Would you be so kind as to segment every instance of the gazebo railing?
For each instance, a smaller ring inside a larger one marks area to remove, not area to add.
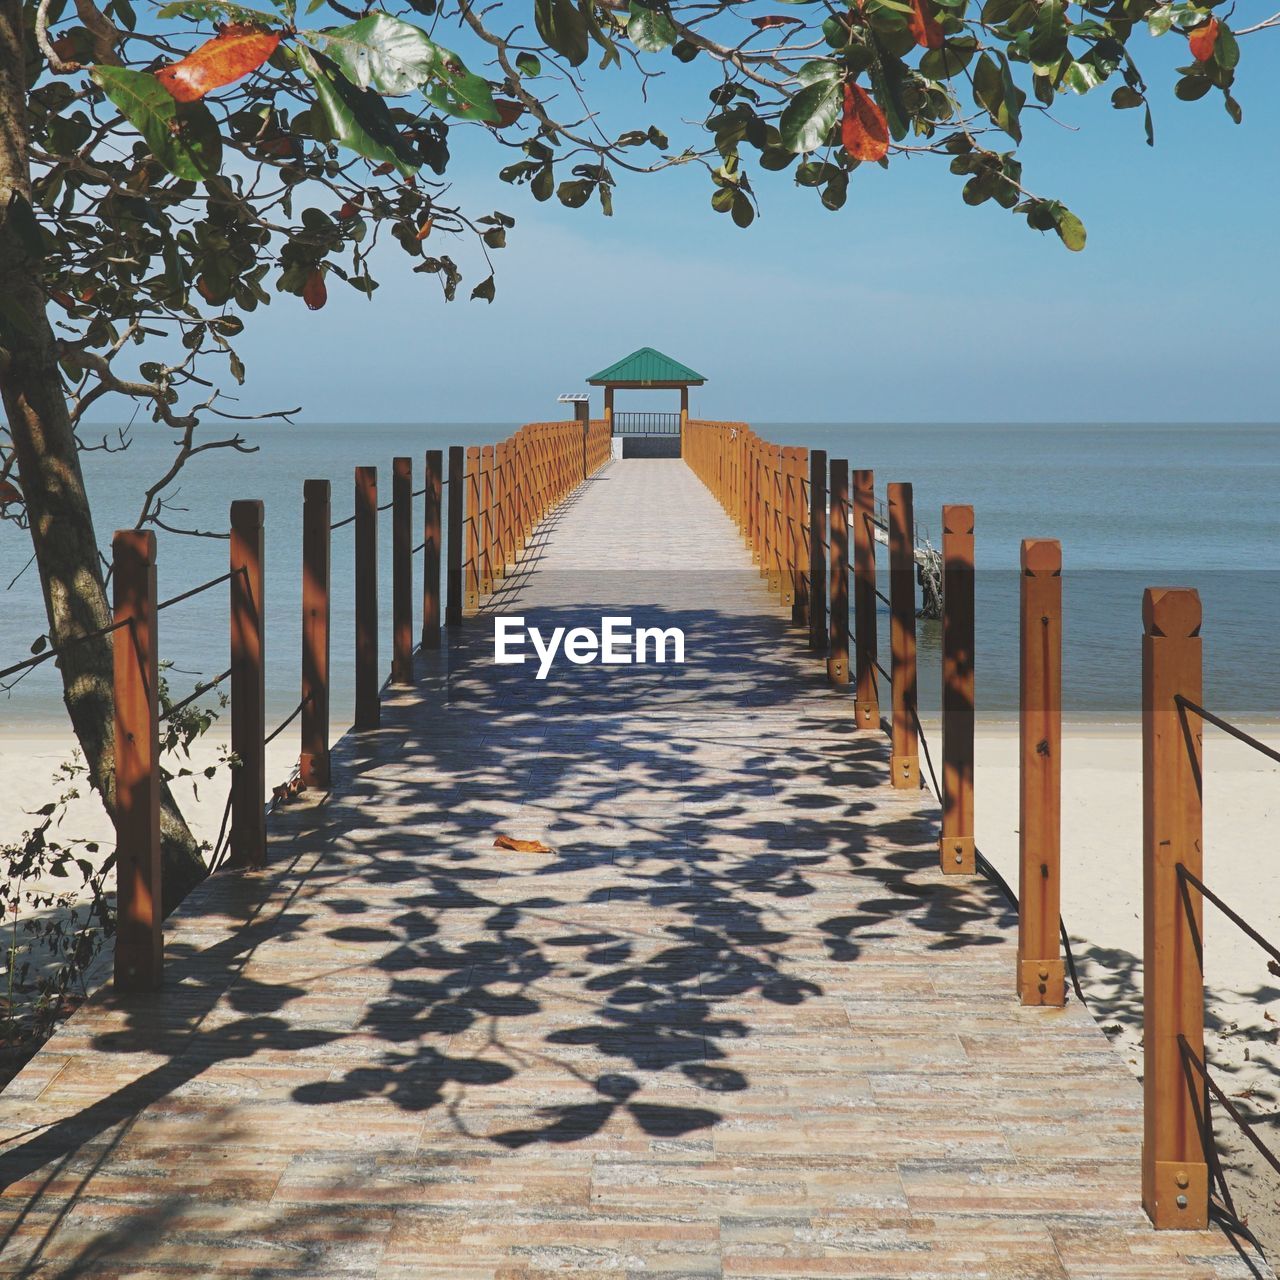
[[[681,415],[677,412],[660,412],[638,411],[619,412],[615,411],[613,415],[613,432],[618,435],[679,435],[681,428]]]

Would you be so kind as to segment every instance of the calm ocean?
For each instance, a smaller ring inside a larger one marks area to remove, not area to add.
[[[1063,543],[1066,645],[1064,702],[1071,719],[1135,725],[1139,714],[1140,600],[1146,585],[1188,585],[1201,589],[1205,611],[1206,700],[1212,710],[1256,722],[1280,719],[1274,671],[1280,628],[1280,425],[908,425],[760,424],[761,433],[778,442],[816,447],[876,471],[877,493],[892,479],[913,482],[916,520],[937,542],[942,502],[970,502],[975,508],[979,572],[977,678],[980,721],[1010,721],[1017,702],[1017,574],[1019,541],[1026,536],[1056,537]],[[262,449],[251,456],[215,451],[188,464],[169,519],[202,529],[224,529],[231,497],[263,498],[267,524],[269,716],[279,716],[296,704],[298,681],[301,480],[325,476],[334,482],[333,519],[350,514],[353,466],[378,464],[382,501],[390,498],[390,460],[399,453],[414,456],[417,486],[425,448],[493,442],[512,430],[509,424],[312,424],[250,426],[245,434]],[[168,451],[161,427],[135,427],[135,442],[126,453],[84,455],[100,544],[136,518],[142,483],[158,475]],[[222,587],[162,615],[161,654],[175,663],[174,688],[186,688],[226,666],[226,597]],[[352,698],[350,529],[334,539],[333,659],[335,720],[348,714]],[[225,571],[226,542],[158,533],[162,597]],[[0,622],[0,665],[19,659],[45,625],[34,567],[4,593]],[[62,721],[58,681],[51,664],[38,669],[0,700],[0,729],[7,731]],[[926,716],[937,706],[937,623],[919,622],[921,709]],[[31,555],[24,531],[0,524],[1,591]],[[389,518],[385,512],[379,569],[384,618],[390,604]]]

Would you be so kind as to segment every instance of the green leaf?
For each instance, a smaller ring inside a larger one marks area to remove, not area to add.
[[[462,118],[498,123],[499,117],[488,81],[468,72],[457,55],[436,43],[419,27],[379,11],[349,25],[308,36],[322,43],[324,52],[356,88],[398,97],[420,90],[437,108]]]
[[[795,160],[795,154],[781,147],[767,147],[761,154],[759,158],[760,167],[767,171],[782,171],[789,167]]]
[[[1175,84],[1174,91],[1176,97],[1184,101],[1195,101],[1205,96],[1212,87],[1211,81],[1205,75],[1189,75],[1181,77]]]
[[[627,37],[636,47],[648,52],[656,53],[673,45],[679,36],[671,19],[665,12],[633,3],[627,26]]]
[[[537,78],[541,73],[541,64],[538,58],[529,52],[523,52],[517,55],[515,62],[517,69],[524,75]]]
[[[750,226],[755,217],[755,211],[750,199],[740,191],[735,191],[731,207],[731,216],[734,223],[739,227],[744,229]]]
[[[1068,249],[1074,252],[1078,252],[1084,249],[1086,242],[1086,231],[1084,225],[1078,217],[1063,207],[1057,214],[1056,231]]]
[[[180,16],[217,25],[228,21],[252,24],[271,28],[279,24],[279,13],[271,13],[222,0],[176,0],[160,9],[157,16],[166,20]]]
[[[417,166],[404,141],[396,131],[385,103],[375,92],[359,89],[346,78],[329,59],[300,44],[297,49],[300,65],[316,87],[317,97],[334,140],[348,149],[372,161],[392,163],[404,176],[414,172]]]
[[[418,27],[378,11],[350,25],[325,31],[313,37],[322,43],[324,52],[352,83],[362,90],[373,89],[384,94],[399,96],[414,92],[428,81],[436,65],[439,51],[433,41]]]
[[[837,169],[830,177],[824,187],[820,198],[824,207],[830,210],[838,210],[845,204],[847,197],[849,176],[846,171]]]
[[[1106,77],[1094,66],[1087,62],[1073,62],[1068,68],[1063,77],[1063,84],[1077,94],[1083,95],[1103,83]]]
[[[796,74],[796,79],[801,86],[806,86],[820,82],[840,80],[843,74],[840,65],[834,62],[826,60],[811,60],[801,65]]]
[[[470,296],[470,300],[484,300],[490,303],[494,300],[495,292],[495,282],[493,274],[472,289]]]
[[[574,67],[581,65],[587,58],[589,51],[588,25],[585,16],[574,0],[535,0],[534,8],[535,22],[538,33],[551,49],[560,54]]]
[[[143,136],[157,161],[180,179],[197,182],[216,175],[221,167],[222,140],[214,117],[202,102],[178,104],[153,74],[100,64],[92,69],[91,76],[121,113]]]
[[[38,260],[44,257],[44,245],[39,224],[30,203],[21,192],[15,190],[11,195],[5,221],[30,258]]]
[[[985,53],[980,57],[973,74],[973,88],[975,100],[989,112],[994,123],[1017,141],[1021,141],[1019,114],[1025,95],[1014,85],[1008,63],[1002,57],[999,62]]]
[[[1235,98],[1228,92],[1224,92],[1224,106],[1227,113],[1235,124],[1239,125],[1242,121],[1243,115],[1241,106]]]
[[[562,204],[570,208],[579,208],[585,205],[591,194],[593,185],[589,180],[568,180],[561,183],[557,190],[557,195]]]
[[[961,72],[969,63],[977,49],[976,39],[968,34],[947,39],[942,48],[927,50],[921,57],[919,64],[920,73],[930,80],[939,81],[953,77]]]
[[[1225,70],[1232,70],[1238,65],[1240,54],[1239,45],[1235,35],[1224,23],[1220,21],[1219,31],[1214,50],[1214,58],[1218,65]]]
[[[836,122],[840,108],[842,86],[838,80],[820,80],[803,88],[795,95],[782,114],[779,124],[782,145],[795,154],[812,151],[824,145]]]
[[[1033,62],[1042,65],[1056,63],[1067,50],[1067,38],[1065,6],[1056,0],[1045,0],[1039,10],[1033,27],[1028,51]]]
[[[1131,109],[1143,105],[1144,98],[1137,90],[1129,86],[1121,86],[1114,91],[1111,98],[1112,106],[1117,109]]]
[[[876,55],[868,70],[872,89],[877,102],[885,115],[891,136],[897,142],[906,137],[908,130],[908,114],[903,103],[901,90],[906,68],[900,59],[886,54],[876,41],[875,46]]]
[[[553,170],[549,164],[539,169],[530,182],[530,190],[535,199],[541,202],[548,200],[554,192],[554,181]]]
[[[1147,16],[1147,22],[1150,35],[1158,37],[1167,34],[1173,23],[1173,10],[1171,4],[1163,4],[1151,11]]]

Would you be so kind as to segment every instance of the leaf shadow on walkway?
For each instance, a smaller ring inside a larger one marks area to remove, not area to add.
[[[280,1191],[298,1171],[286,1153],[296,1127],[364,1134],[379,1177],[409,1177],[394,1161],[438,1135],[470,1138],[472,1159],[508,1159],[544,1144],[594,1149],[620,1132],[646,1141],[704,1140],[753,1081],[731,1063],[734,1044],[768,1031],[774,1016],[795,1017],[823,996],[822,965],[856,963],[865,941],[895,927],[918,931],[926,952],[1003,942],[1008,927],[996,895],[935,876],[937,813],[927,796],[889,820],[876,812],[888,751],[879,735],[856,734],[848,698],[809,713],[797,698],[842,699],[824,691],[820,664],[803,653],[799,633],[745,598],[740,610],[711,607],[728,589],[715,575],[568,573],[561,588],[553,568],[538,574],[539,603],[524,615],[542,628],[583,624],[608,610],[629,615],[637,624],[683,628],[690,661],[620,670],[559,665],[545,682],[528,667],[496,667],[490,663],[491,631],[484,617],[438,654],[420,654],[415,690],[387,689],[382,730],[347,737],[335,749],[333,795],[273,818],[271,869],[260,875],[218,874],[182,909],[163,994],[119,1002],[100,998],[66,1029],[65,1047],[88,1035],[110,1081],[84,1093],[94,1099],[0,1154],[0,1176],[8,1188],[7,1242],[27,1269],[17,1274],[105,1274],[128,1259],[148,1257],[157,1240],[226,1239],[232,1227],[208,1221],[207,1168],[228,1152],[238,1159],[258,1157],[278,1183],[240,1189],[260,1210],[259,1232],[286,1236],[310,1218]],[[146,1168],[151,1180],[124,1211],[97,1225],[91,1207],[98,1188]],[[349,1139],[349,1167],[329,1177],[329,1198],[339,1203],[370,1175]],[[552,854],[522,859],[491,847],[499,831],[544,840]],[[82,1222],[78,1253],[46,1246],[68,1219]],[[815,913],[809,903],[839,887],[851,896],[848,910]],[[313,1261],[263,1262],[259,1275],[306,1274]],[[365,1227],[344,1218],[353,1236],[385,1229],[376,1214]]]

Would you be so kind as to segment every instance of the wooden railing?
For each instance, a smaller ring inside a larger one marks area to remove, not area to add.
[[[231,503],[229,572],[167,601],[157,602],[156,538],[152,532],[118,531],[113,542],[115,734],[118,925],[114,983],[119,990],[156,990],[162,979],[158,615],[164,609],[224,582],[230,583],[230,668],[198,691],[203,693],[230,679],[230,745],[234,758],[225,824],[225,866],[257,868],[266,865],[266,745],[300,716],[297,789],[329,787],[331,538],[333,531],[354,525],[355,641],[355,731],[379,728],[383,671],[379,661],[378,512],[392,511],[392,684],[414,683],[413,556],[424,553],[419,644],[427,651],[441,644],[441,555],[447,549],[445,625],[456,629],[515,564],[537,528],[582,482],[610,459],[610,439],[604,421],[528,424],[495,446],[449,448],[447,477],[442,450],[426,451],[424,486],[414,491],[412,458],[393,459],[391,500],[379,506],[377,468],[356,467],[353,515],[332,524],[330,481],[309,479],[303,484],[301,701],[280,726],[265,732],[265,638],[264,509],[258,500]],[[413,499],[423,497],[422,542],[413,546]],[[446,512],[447,540],[442,539],[442,512]],[[221,836],[212,862],[224,851]]]
[[[1206,720],[1280,763],[1280,752],[1202,707],[1201,606],[1196,591],[1149,588],[1143,599],[1144,1027],[1142,1203],[1156,1228],[1201,1228],[1208,1223],[1210,1178],[1219,1186],[1224,1221],[1241,1227],[1213,1144],[1211,1100],[1228,1113],[1277,1174],[1280,1156],[1267,1149],[1212,1077],[1205,1057],[1202,904],[1206,898],[1261,946],[1280,973],[1280,950],[1203,883],[1201,737]],[[912,486],[892,483],[888,492],[890,594],[877,591],[870,523],[875,514],[874,476],[817,451],[769,444],[743,423],[689,422],[683,456],[737,524],[769,588],[807,634],[809,649],[824,658],[831,685],[849,685],[849,522],[852,517],[856,727],[880,728],[876,674],[891,682],[890,777],[895,786],[921,786],[915,744],[925,745],[916,710]],[[996,880],[1018,907],[1016,992],[1024,1005],[1062,1006],[1066,999],[1065,930],[1061,922],[1062,548],[1056,539],[1026,539],[1020,548],[1019,887],[1016,896],[976,847],[974,836],[974,513],[971,506],[943,506],[943,607],[941,657],[942,778],[933,780],[941,802],[940,867],[945,874],[984,872]],[[876,661],[877,598],[888,606],[893,670],[886,672]]]
[[[1197,591],[1186,588],[1147,588],[1143,597],[1142,684],[1144,948],[1143,1053],[1144,1127],[1142,1166],[1142,1202],[1157,1229],[1206,1226],[1210,1216],[1210,1186],[1216,1183],[1220,1202],[1215,1212],[1227,1227],[1247,1235],[1247,1227],[1237,1215],[1216,1148],[1213,1110],[1226,1113],[1275,1174],[1280,1174],[1280,1157],[1266,1145],[1212,1075],[1205,1048],[1205,1017],[1203,908],[1206,900],[1265,952],[1271,972],[1280,972],[1280,949],[1205,882],[1203,751],[1204,726],[1211,725],[1279,764],[1280,751],[1203,706],[1202,605]]]

